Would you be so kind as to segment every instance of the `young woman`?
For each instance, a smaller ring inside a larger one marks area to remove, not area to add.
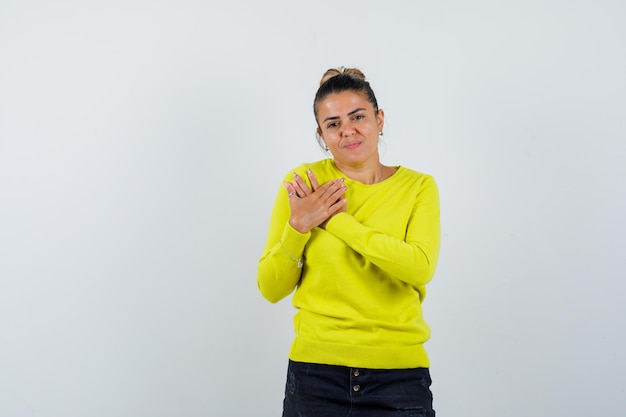
[[[293,292],[295,337],[290,350],[283,413],[283,417],[433,416],[428,356],[423,346],[431,332],[423,319],[421,305],[426,293],[425,286],[433,277],[439,253],[440,234],[438,190],[432,177],[401,166],[385,166],[380,161],[378,145],[384,124],[384,112],[379,108],[372,88],[360,70],[343,68],[329,70],[324,74],[314,101],[318,142],[333,157],[300,166],[287,175],[275,201],[266,245],[258,266],[258,287],[263,296],[271,302],[277,302]]]

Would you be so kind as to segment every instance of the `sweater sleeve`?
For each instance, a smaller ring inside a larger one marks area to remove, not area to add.
[[[363,225],[348,213],[340,213],[336,215],[328,222],[326,230],[342,240],[349,246],[369,261],[387,273],[415,287],[422,287],[431,280],[434,274],[439,254],[440,238],[440,215],[438,190],[433,177],[427,177],[423,182],[417,195],[408,221],[405,238],[401,239],[385,234],[374,228]]]
[[[292,228],[289,224],[290,210],[287,192],[282,185],[276,197],[271,217],[269,232],[264,251],[258,263],[257,276],[257,282],[260,293],[269,301],[275,303],[286,297],[293,291],[300,280],[302,269],[298,264],[298,259],[302,259],[304,248],[310,237],[310,233],[303,234]]]

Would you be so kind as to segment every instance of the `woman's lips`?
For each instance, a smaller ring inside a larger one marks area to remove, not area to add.
[[[347,149],[353,149],[357,147],[362,143],[360,142],[351,142],[343,146]]]

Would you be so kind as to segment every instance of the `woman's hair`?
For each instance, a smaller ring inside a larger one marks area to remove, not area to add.
[[[350,91],[364,94],[367,99],[372,105],[375,112],[378,112],[378,104],[374,93],[368,81],[366,81],[365,76],[358,68],[348,68],[340,67],[327,70],[320,81],[320,86],[315,96],[314,103],[314,114],[317,121],[317,105],[329,95],[336,94],[346,91]]]

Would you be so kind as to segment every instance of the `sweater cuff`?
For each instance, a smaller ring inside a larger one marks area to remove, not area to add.
[[[289,252],[290,255],[296,258],[301,257],[305,246],[309,239],[310,239],[311,233],[309,232],[303,234],[294,229],[291,225],[287,222],[280,239],[280,243],[285,250]]]

